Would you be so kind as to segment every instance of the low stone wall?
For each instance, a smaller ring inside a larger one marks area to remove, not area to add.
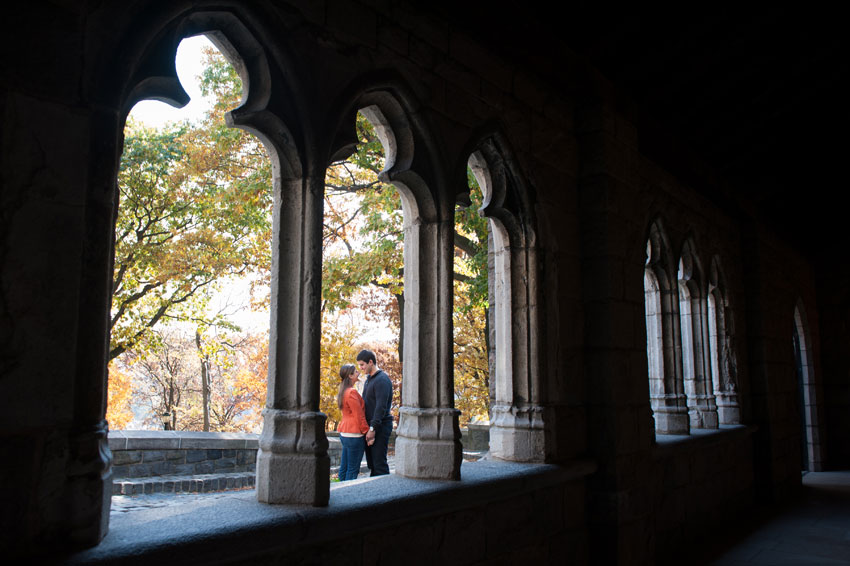
[[[113,454],[113,474],[116,479],[183,475],[183,476],[255,471],[259,435],[246,433],[193,432],[178,431],[110,431],[109,436],[109,447]],[[488,450],[489,428],[485,425],[470,425],[469,429],[462,429],[462,440],[465,451],[484,452]],[[331,431],[328,435],[329,446],[328,451],[332,467],[338,467],[340,462],[341,446],[337,433]],[[394,449],[395,431],[390,438],[390,451]]]
[[[197,475],[255,471],[258,445],[258,434],[231,433],[164,431],[114,431],[109,433],[109,447],[113,454],[113,474],[116,479],[174,475]]]

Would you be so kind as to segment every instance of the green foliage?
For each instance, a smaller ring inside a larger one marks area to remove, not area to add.
[[[140,344],[156,342],[155,327],[166,320],[189,321],[205,326],[235,327],[223,317],[206,313],[212,290],[224,279],[250,273],[268,273],[270,264],[271,216],[271,168],[261,144],[245,132],[226,127],[221,114],[228,101],[237,100],[235,73],[219,54],[208,53],[207,86],[221,96],[219,102],[200,124],[178,123],[157,130],[129,121],[125,130],[124,150],[118,181],[120,204],[117,218],[111,330],[110,359]]]
[[[270,164],[262,144],[244,131],[225,126],[222,114],[240,103],[243,85],[234,68],[216,51],[208,49],[201,81],[203,94],[214,96],[215,104],[201,122],[173,124],[156,131],[128,122],[119,180],[121,202],[117,224],[110,360],[126,351],[137,364],[148,363],[148,380],[156,374],[168,376],[168,356],[188,368],[187,345],[169,345],[157,328],[167,321],[188,321],[200,332],[192,366],[206,365],[211,380],[208,412],[214,428],[222,430],[237,428],[235,415],[254,415],[248,420],[256,427],[266,376],[262,360],[268,355],[259,338],[248,338],[250,355],[214,338],[222,331],[232,343],[238,330],[224,315],[209,313],[208,303],[216,286],[228,278],[253,274],[256,286],[268,288],[270,277],[272,185]],[[354,308],[398,331],[403,309],[403,219],[398,191],[377,178],[384,162],[383,149],[375,130],[361,114],[357,118],[358,145],[351,157],[330,166],[326,180],[323,249],[322,309],[323,317],[321,409],[329,415],[328,426],[334,426],[339,417],[335,404],[339,365],[353,362],[357,330],[340,324],[338,315]],[[488,392],[486,322],[487,314],[487,221],[477,214],[482,198],[473,177],[469,175],[473,206],[456,211],[455,270],[455,363],[456,403],[467,419],[486,414]],[[402,367],[394,344],[370,344],[396,383],[396,407],[400,399]],[[195,427],[198,416],[196,384],[184,378],[183,408],[172,413],[188,426]],[[159,400],[150,406],[175,407],[164,393],[183,389],[164,385],[178,378],[161,378]]]

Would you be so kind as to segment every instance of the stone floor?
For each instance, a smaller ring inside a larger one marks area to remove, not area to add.
[[[708,552],[704,559],[694,563],[731,566],[742,565],[850,565],[850,471],[809,473],[803,476],[804,491],[800,499],[777,509],[766,510],[742,524],[735,535],[721,539],[712,551]]]

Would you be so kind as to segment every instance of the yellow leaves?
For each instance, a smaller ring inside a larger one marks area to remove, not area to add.
[[[488,311],[482,307],[473,303],[468,309],[455,309],[453,316],[454,330],[455,406],[462,412],[461,423],[465,424],[476,419],[487,419],[489,402],[489,367],[488,352],[485,333]],[[455,295],[465,293],[468,285],[455,281]]]
[[[130,404],[132,393],[132,376],[114,360],[108,365],[108,394],[106,418],[111,430],[124,430],[134,417]]]
[[[340,380],[339,371],[343,364],[356,364],[355,359],[357,351],[354,344],[357,334],[357,329],[352,325],[342,325],[338,319],[335,324],[323,324],[320,351],[320,410],[328,416],[326,427],[330,430],[335,430],[341,418],[341,413],[336,400]]]

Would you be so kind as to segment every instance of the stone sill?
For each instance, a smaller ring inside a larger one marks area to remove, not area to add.
[[[709,444],[734,438],[742,435],[751,436],[759,428],[755,425],[720,425],[719,429],[691,429],[690,435],[670,435],[656,434],[653,449],[653,457],[667,457],[681,450],[689,450]]]
[[[543,464],[522,464],[493,460],[462,464],[462,481],[415,480],[394,475],[362,479],[332,485],[329,506],[322,508],[288,505],[269,505],[256,502],[256,491],[236,492],[220,498],[191,501],[179,506],[145,509],[122,515],[112,514],[109,533],[99,546],[61,558],[69,564],[124,564],[128,562],[143,564],[200,563],[218,563],[224,559],[235,562],[257,555],[268,554],[360,535],[414,520],[433,517],[523,495],[533,491],[580,480],[597,470],[594,462],[583,460],[563,466]]]
[[[246,433],[195,432],[179,431],[109,431],[108,442],[110,450],[182,450],[193,449],[257,449],[259,435]]]

